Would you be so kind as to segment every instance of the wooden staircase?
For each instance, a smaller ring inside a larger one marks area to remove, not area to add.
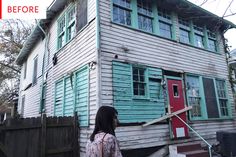
[[[209,157],[209,155],[208,150],[204,150],[201,145],[200,143],[183,143],[185,144],[181,144],[171,145],[169,147],[169,157]]]

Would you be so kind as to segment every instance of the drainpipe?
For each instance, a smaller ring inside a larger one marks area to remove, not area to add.
[[[42,107],[43,104],[42,103],[43,95],[45,91],[43,91],[44,87],[43,89],[44,83],[44,76],[45,60],[45,53],[47,52],[48,36],[46,32],[44,30],[40,25],[39,22],[38,23],[36,19],[36,23],[37,25],[43,33],[45,37],[44,51],[43,56],[42,72],[42,81],[40,87],[41,85],[41,89],[39,90],[41,90],[40,94],[41,92],[40,97],[40,108],[39,110],[42,116],[43,113],[45,113],[45,107],[43,110]]]
[[[99,6],[99,0],[96,0],[96,58],[97,66],[96,73],[97,71],[96,76],[97,76],[96,91],[96,102],[97,110],[101,105],[101,64],[100,51],[101,53],[100,46],[100,23]]]

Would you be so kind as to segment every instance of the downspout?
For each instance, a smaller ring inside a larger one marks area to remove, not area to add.
[[[99,6],[99,0],[96,0],[96,61],[97,65],[96,72],[97,72],[96,74],[97,78],[96,89],[96,104],[97,110],[101,105],[101,60],[100,56],[101,52],[100,47],[100,23]]]
[[[44,108],[41,108],[44,106],[42,106],[43,104],[42,103],[43,95],[45,91],[43,91],[44,87],[44,76],[45,60],[45,54],[47,51],[48,38],[47,34],[44,30],[40,25],[38,21],[37,23],[36,21],[37,25],[43,33],[45,37],[45,41],[44,50],[43,57],[42,72],[42,81],[40,87],[41,88],[40,91],[41,89],[40,96],[40,106],[39,111],[41,114],[41,116],[44,112],[45,114],[45,105]]]

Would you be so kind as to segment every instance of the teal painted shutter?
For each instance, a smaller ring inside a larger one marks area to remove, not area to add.
[[[63,116],[63,99],[64,91],[64,87],[63,83],[64,83],[62,79],[61,81],[57,82],[55,86],[55,108],[54,112],[55,116]]]
[[[65,78],[65,90],[64,95],[65,93],[64,100],[64,116],[73,116],[74,104],[73,97],[74,99],[73,94],[72,83],[73,83],[72,79],[70,77],[66,77],[68,78]]]
[[[75,111],[78,113],[80,126],[88,126],[88,92],[89,87],[88,86],[88,74],[89,70],[87,66],[83,68],[76,73],[76,98]]]
[[[132,79],[131,81],[132,75],[131,77],[132,72],[132,68],[130,64],[118,62],[113,62],[113,81],[114,107],[118,110],[120,123],[121,122],[127,122],[133,119],[131,116],[132,114],[132,108],[133,104],[132,99],[133,94],[132,89]]]
[[[120,122],[124,123],[137,122],[145,122],[162,116],[165,112],[163,94],[160,84],[161,80],[162,73],[161,69],[151,68],[146,68],[147,72],[146,71],[147,83],[148,88],[147,89],[149,97],[145,98],[137,98],[133,97],[132,84],[133,84],[132,77],[132,65],[125,63],[117,62],[113,61],[113,85],[114,103],[114,107],[118,110]]]

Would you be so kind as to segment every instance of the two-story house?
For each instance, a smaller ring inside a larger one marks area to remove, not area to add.
[[[85,151],[85,145],[93,129],[96,110],[103,105],[112,105],[119,111],[120,126],[115,130],[122,150],[140,150],[144,149],[148,151],[152,148],[157,148],[174,143],[179,143],[189,141],[200,141],[197,135],[187,127],[186,123],[199,133],[205,139],[212,144],[216,141],[216,131],[228,129],[235,129],[236,125],[232,93],[228,78],[228,71],[225,56],[223,33],[231,28],[236,28],[234,24],[221,18],[185,0],[71,0],[54,0],[47,12],[47,19],[40,20],[33,32],[25,43],[16,61],[22,68],[20,87],[18,112],[24,117],[35,117],[45,113],[49,116],[69,116],[76,112],[79,116],[80,134],[79,138],[82,157]],[[167,116],[171,113],[176,113],[179,117],[174,116]],[[180,117],[185,123],[181,122]]]

